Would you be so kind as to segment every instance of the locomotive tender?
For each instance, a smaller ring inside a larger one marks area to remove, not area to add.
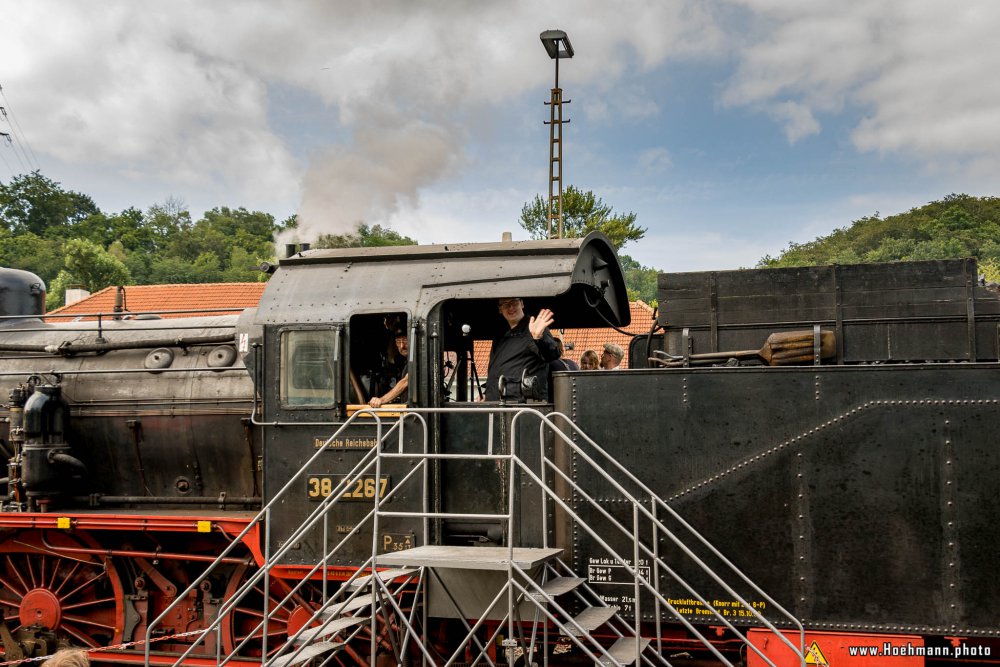
[[[561,329],[628,325],[629,309],[621,270],[608,239],[596,234],[573,240],[305,251],[279,262],[256,310],[169,320],[109,313],[71,323],[43,317],[44,287],[30,274],[5,269],[0,292],[0,376],[9,395],[0,457],[6,459],[0,527],[0,634],[4,661],[43,655],[68,645],[88,647],[100,661],[170,664],[182,653],[191,664],[214,664],[217,654],[257,663],[316,621],[313,612],[376,553],[380,567],[419,546],[556,548],[598,599],[656,642],[644,655],[682,651],[767,665],[762,654],[734,647],[735,631],[761,625],[752,607],[781,629],[795,624],[771,614],[777,602],[811,630],[872,639],[895,634],[931,647],[949,637],[993,647],[1000,632],[991,603],[1000,596],[994,543],[1000,508],[995,488],[1000,459],[991,441],[1000,398],[1000,296],[978,282],[974,261],[955,261],[660,275],[659,320],[631,344],[632,369],[620,372],[563,372],[553,375],[554,400],[499,405],[477,402],[472,340],[493,338],[505,325],[495,306],[500,297],[523,296],[527,314],[551,307]],[[637,546],[642,540],[595,527],[634,521],[627,488],[640,484],[707,538],[691,550],[707,560],[712,543],[767,594],[743,584],[723,590],[703,568],[683,573],[683,580],[714,594],[696,598],[668,575],[685,560],[664,539]],[[408,405],[365,412],[391,334],[388,323],[404,324],[410,341]],[[564,415],[562,434],[576,444],[589,437],[637,479],[618,487],[576,450],[561,453],[560,435],[542,428],[553,414]],[[400,620],[354,634],[329,660],[367,664],[371,653],[406,653],[385,629],[404,625]],[[430,453],[421,484],[410,483],[414,460],[386,458],[380,469],[357,472],[373,452],[396,445],[390,424],[399,413],[423,420],[424,430],[398,428],[398,449]],[[445,602],[444,583],[428,601],[424,631],[444,656],[465,615]],[[543,440],[517,477],[494,459],[533,437]],[[502,621],[488,613],[480,643],[493,659],[504,649]],[[768,338],[777,332],[799,342],[793,365],[771,356]],[[553,638],[539,650],[551,659],[591,656],[582,646]],[[712,649],[691,648],[687,625],[720,627]],[[333,499],[320,530],[297,530]],[[627,576],[633,552],[636,577],[654,586],[642,589]],[[412,583],[398,597],[417,607]],[[261,606],[276,613],[261,631]],[[540,487],[550,460],[559,472]],[[381,501],[388,512],[370,522]],[[254,584],[261,565],[270,576]]]

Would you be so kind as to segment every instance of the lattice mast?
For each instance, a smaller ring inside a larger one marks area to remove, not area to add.
[[[548,238],[553,238],[553,226],[557,229],[557,238],[562,238],[564,233],[562,200],[563,192],[563,154],[562,125],[571,121],[563,118],[563,103],[568,104],[572,100],[563,100],[562,91],[559,85],[559,63],[560,59],[573,57],[574,52],[565,32],[560,30],[548,30],[540,33],[540,38],[548,54],[555,62],[555,81],[550,100],[546,104],[550,106],[550,120],[544,122],[550,127],[549,158],[549,192],[547,208],[548,230]]]

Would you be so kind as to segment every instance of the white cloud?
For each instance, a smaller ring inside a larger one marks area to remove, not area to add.
[[[772,105],[769,110],[770,115],[776,119],[783,122],[786,136],[789,142],[793,143],[805,137],[819,133],[820,126],[808,106],[794,102],[784,102]]]
[[[92,6],[39,2],[6,12],[0,50],[4,62],[13,65],[2,84],[18,91],[19,113],[32,146],[38,152],[70,164],[90,164],[129,180],[162,179],[186,188],[208,181],[246,197],[265,188],[294,196],[300,171],[282,141],[266,126],[266,89],[261,81],[249,76],[239,61],[215,59],[183,47],[174,39],[182,33],[161,24],[155,15],[141,16],[147,9],[110,2],[97,17]]]
[[[859,150],[911,155],[929,164],[954,158],[959,169],[973,170],[996,164],[990,157],[1000,152],[1000,124],[995,120],[1000,110],[1000,81],[994,74],[1000,67],[1000,49],[996,48],[996,31],[1000,23],[1000,4],[986,0],[971,0],[953,5],[932,0],[848,1],[834,3],[780,2],[773,0],[740,0],[737,4],[754,12],[764,27],[749,38],[745,50],[736,54],[741,62],[723,94],[723,104],[763,110],[780,121],[791,141],[819,132],[818,114],[840,112],[846,105],[859,111],[863,117],[851,131],[851,140]]]
[[[648,172],[662,172],[671,166],[672,162],[670,155],[667,149],[663,147],[654,147],[640,151],[637,161],[642,170]]]

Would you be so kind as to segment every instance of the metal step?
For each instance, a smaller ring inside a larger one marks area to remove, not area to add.
[[[343,630],[352,626],[368,622],[370,619],[367,617],[356,617],[343,617],[327,622],[321,627],[310,628],[303,630],[295,642],[297,644],[307,644],[320,637],[330,637]]]
[[[377,574],[381,581],[386,582],[393,580],[400,577],[405,577],[414,574],[418,571],[416,568],[395,568],[397,569],[380,570]],[[351,583],[350,588],[360,588],[368,585],[372,575],[366,575],[358,578]]]
[[[532,598],[539,601],[556,597],[572,591],[586,581],[583,577],[556,577],[542,585],[542,593],[536,592],[531,594]]]
[[[279,657],[270,662],[271,667],[292,667],[295,665],[301,664],[313,658],[345,646],[343,642],[332,642],[324,641],[312,644],[301,649],[296,656],[294,650],[287,654]]]
[[[610,606],[606,607],[589,607],[572,619],[586,632],[589,632],[598,628],[612,618],[620,609],[616,606]],[[562,634],[568,634],[572,636],[585,636],[574,625],[567,623],[567,627]]]
[[[521,569],[530,570],[559,556],[563,550],[556,548],[515,548],[511,551],[508,547],[474,547],[426,545],[415,548],[378,556],[378,564],[401,566],[421,566],[441,568],[479,570],[507,570],[513,552],[513,563]]]
[[[609,656],[602,656],[596,664],[602,666],[615,667],[619,665],[628,665],[634,663],[639,659],[639,655],[650,643],[649,639],[639,638],[638,654],[636,650],[636,637],[621,637],[616,642],[608,651]]]
[[[366,607],[370,607],[373,599],[373,594],[370,593],[366,594],[359,594],[348,602],[334,602],[324,611],[322,615],[327,618],[334,616],[339,616],[345,613]]]

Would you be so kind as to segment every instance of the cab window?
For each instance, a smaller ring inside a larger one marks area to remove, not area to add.
[[[279,396],[282,406],[331,407],[335,404],[335,377],[336,341],[335,332],[330,330],[292,330],[281,333],[281,343],[280,362],[281,366]]]
[[[353,315],[350,320],[350,397],[358,403],[368,403],[373,397],[394,396],[389,402],[404,403],[408,401],[408,392],[399,393],[391,391],[408,373],[409,350],[408,344],[404,344],[405,354],[397,342],[402,337],[408,343],[409,333],[407,312],[384,312],[378,313]]]

